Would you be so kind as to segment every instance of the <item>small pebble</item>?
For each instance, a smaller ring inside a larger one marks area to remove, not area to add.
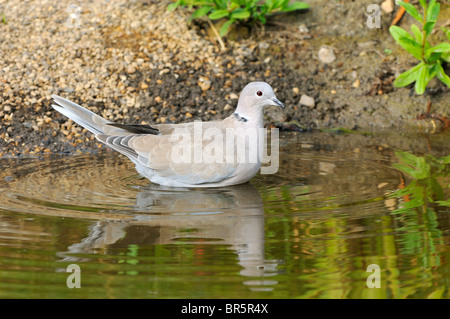
[[[381,8],[384,12],[388,13],[392,13],[394,10],[394,0],[386,0],[381,3]]]
[[[310,31],[305,24],[300,24],[298,28],[300,33],[309,33]]]
[[[269,44],[266,42],[260,42],[258,46],[259,46],[260,49],[265,50],[269,48]]]
[[[318,53],[318,54],[319,59],[322,63],[329,64],[335,61],[336,59],[336,57],[333,48],[329,46],[325,45],[323,45],[320,49]]]
[[[164,69],[160,71],[159,74],[160,75],[162,75],[170,72],[170,69]]]
[[[300,99],[300,105],[309,106],[307,107],[313,108],[315,106],[315,102],[314,98],[311,97],[303,94]]]
[[[206,77],[199,77],[198,84],[203,91],[206,91],[210,89],[211,85],[211,81]]]

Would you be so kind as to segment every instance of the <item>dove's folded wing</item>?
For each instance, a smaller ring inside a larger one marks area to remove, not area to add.
[[[152,170],[155,174],[170,180],[180,183],[191,184],[216,183],[226,179],[234,174],[239,164],[235,162],[229,163],[226,162],[224,147],[224,143],[219,143],[215,147],[210,144],[217,141],[204,140],[200,145],[195,144],[191,138],[183,139],[174,139],[172,134],[162,135],[143,134],[124,136],[113,136],[102,134],[97,134],[96,138],[107,145],[132,159],[136,163],[144,167]],[[209,160],[202,158],[196,162],[195,154],[200,154],[204,155],[203,151],[207,147],[212,150]]]

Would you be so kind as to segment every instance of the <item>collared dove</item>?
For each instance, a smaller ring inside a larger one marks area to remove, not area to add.
[[[113,123],[75,103],[58,96],[52,95],[53,100],[59,105],[52,105],[53,108],[93,133],[97,139],[117,151],[127,156],[131,161],[135,163],[137,172],[154,183],[165,186],[180,187],[220,187],[241,184],[246,182],[253,178],[261,167],[261,160],[259,156],[255,161],[247,160],[229,160],[228,154],[240,149],[243,144],[247,152],[253,140],[249,139],[248,135],[263,127],[263,107],[271,105],[284,108],[283,104],[276,97],[270,85],[264,82],[251,82],[242,90],[235,112],[223,120],[203,123],[194,122],[177,124],[131,125]],[[209,148],[214,159],[195,158],[195,154]],[[229,130],[234,132],[236,138],[228,139],[224,142],[223,137],[228,137]],[[208,134],[212,136],[205,140],[203,136]],[[196,138],[200,134],[200,144]],[[263,146],[258,144],[257,149]],[[238,137],[244,136],[243,140]]]

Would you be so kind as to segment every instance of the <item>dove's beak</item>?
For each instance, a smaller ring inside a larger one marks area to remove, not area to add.
[[[274,104],[272,105],[280,107],[282,109],[286,108],[285,107],[284,104],[275,97],[274,97],[270,99]]]

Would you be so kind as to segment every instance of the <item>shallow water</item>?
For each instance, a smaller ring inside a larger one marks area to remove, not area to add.
[[[417,153],[428,153],[438,156],[449,155],[449,135],[401,136],[382,135],[298,134],[281,134],[280,167],[276,175],[258,175],[249,184],[218,189],[170,189],[151,184],[137,175],[129,159],[112,152],[82,155],[0,160],[0,298],[372,298],[448,298],[450,274],[450,213],[448,208],[427,204],[411,209],[399,209],[409,199],[405,197],[389,198],[389,194],[410,180],[391,166],[397,160],[392,149],[413,149]],[[80,267],[81,289],[67,287],[67,267],[73,263]],[[368,288],[367,279],[372,273],[366,270],[373,263],[380,268],[380,288]]]

